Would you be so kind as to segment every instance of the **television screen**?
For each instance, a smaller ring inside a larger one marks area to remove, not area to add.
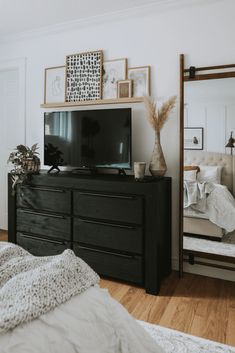
[[[51,166],[61,166],[95,168],[95,167],[129,169],[131,168],[131,108],[126,109],[116,109],[54,112],[44,113],[44,164]]]

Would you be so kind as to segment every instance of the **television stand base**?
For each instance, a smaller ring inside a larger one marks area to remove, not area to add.
[[[61,171],[60,170],[58,166],[52,166],[48,171],[47,173],[49,174],[52,173],[52,171],[54,172],[53,173],[53,174],[57,174]],[[57,171],[54,171],[53,170],[56,170]]]
[[[73,169],[72,172],[74,174],[92,175],[97,174],[97,169],[95,168],[75,168],[77,169]]]
[[[118,171],[118,175],[122,176],[126,176],[126,173],[124,169],[123,168],[119,168]]]

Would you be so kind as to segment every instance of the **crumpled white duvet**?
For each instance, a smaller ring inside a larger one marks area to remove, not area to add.
[[[184,208],[188,208],[189,206],[193,209],[202,213],[206,212],[207,202],[207,198],[210,193],[214,190],[215,186],[213,183],[203,182],[203,183],[191,181],[184,181]]]
[[[215,186],[214,190],[210,194],[207,199],[207,208],[206,212],[208,212],[209,220],[218,226],[224,229],[228,232],[231,232],[235,230],[235,199],[226,186],[218,184],[214,184]]]
[[[74,297],[67,302],[57,307],[53,310],[28,323],[17,327],[11,331],[0,335],[0,353],[106,353],[162,353],[164,352],[156,343],[145,331],[128,313],[119,303],[112,299],[107,290],[101,288],[97,285]]]
[[[214,187],[206,199],[206,205],[203,213],[201,214],[206,214],[209,220],[213,223],[222,228],[226,230],[226,232],[231,232],[235,230],[235,199],[226,186],[219,184],[213,184]],[[200,211],[195,207],[189,207],[185,209],[194,210]],[[198,211],[197,216],[200,215]]]

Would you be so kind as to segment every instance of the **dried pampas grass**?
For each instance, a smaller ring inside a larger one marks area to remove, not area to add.
[[[170,111],[175,107],[177,97],[175,96],[170,97],[161,107],[160,109],[157,109],[157,105],[156,102],[149,97],[145,96],[144,98],[144,102],[147,112],[147,119],[152,127],[156,132],[160,132],[162,128],[166,122],[169,116]]]

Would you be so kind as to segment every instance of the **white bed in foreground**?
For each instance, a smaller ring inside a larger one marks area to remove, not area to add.
[[[0,335],[0,353],[6,353],[92,353],[142,353],[147,352],[160,353],[164,352],[145,331],[127,312],[121,305],[111,298],[107,291],[96,286],[88,289],[83,293],[72,298],[67,302],[57,307],[53,310],[28,323],[19,326],[12,330]]]
[[[119,304],[110,297],[106,290],[98,288],[98,286],[90,289],[50,312],[33,321],[5,334],[0,335],[0,352],[3,353],[42,353],[94,353],[139,352],[143,353],[154,352],[159,352],[158,345],[163,348],[162,352],[169,353],[235,353],[235,348],[182,333],[181,332],[142,322],[140,324],[152,337],[156,343],[154,344],[153,349],[149,348],[148,343],[151,340],[143,330]],[[120,338],[115,332],[115,327],[118,327],[119,334],[122,335],[122,340],[126,340],[126,347],[120,345],[120,350],[115,349],[115,344]],[[131,336],[135,346],[131,348],[128,342]],[[154,343],[150,342],[150,348]],[[116,324],[113,326],[112,321]],[[114,318],[110,317],[114,314]]]
[[[99,279],[93,270],[70,250],[65,250],[61,255],[46,257],[35,257],[16,245],[8,243],[0,243],[0,353],[103,353],[163,353],[164,351],[129,314],[119,303],[112,299],[107,290],[101,289],[97,284]]]
[[[67,276],[67,266],[70,271],[73,267],[64,262],[67,258],[76,265],[79,272],[74,274],[74,278],[83,271],[84,275],[82,283],[83,287],[88,283],[87,279],[95,279],[93,270],[89,275],[89,271],[71,252],[60,256],[45,258],[36,258],[15,245],[10,245],[14,253],[14,247],[18,252],[17,269],[15,269],[15,257],[4,254],[4,247],[8,247],[8,243],[0,243],[0,332],[0,353],[165,353],[234,353],[235,349],[210,341],[201,339],[178,332],[142,322],[137,323],[119,303],[112,299],[107,290],[100,288],[98,284],[91,286],[81,293],[73,296],[65,302],[48,311],[43,310],[46,302],[49,306],[53,301],[48,300],[51,296],[50,288],[54,291],[53,299],[58,300],[61,296],[57,295],[55,284],[49,285],[49,290],[45,290],[45,278],[55,283],[59,273],[63,275],[63,283],[65,283],[64,272]],[[17,295],[3,289],[12,288],[12,284],[21,282],[25,275],[24,287],[17,286],[18,290]],[[27,293],[32,293],[30,301],[25,296],[21,297],[24,292],[25,283],[27,283]],[[10,310],[16,301],[17,312],[13,311],[14,315],[7,310],[10,303]],[[28,312],[34,313],[36,319],[30,320]],[[42,308],[44,314],[38,315],[38,308]],[[23,305],[19,307],[19,303],[28,305],[26,311]],[[56,277],[47,277],[50,272],[54,276],[56,271]],[[45,297],[45,301],[41,298],[41,294]],[[38,283],[38,276],[42,281]],[[73,286],[73,282],[69,281],[69,284]],[[12,320],[12,325],[7,322]],[[61,280],[56,284],[60,285]],[[66,267],[62,268],[65,263]],[[28,277],[32,278],[31,282]]]

